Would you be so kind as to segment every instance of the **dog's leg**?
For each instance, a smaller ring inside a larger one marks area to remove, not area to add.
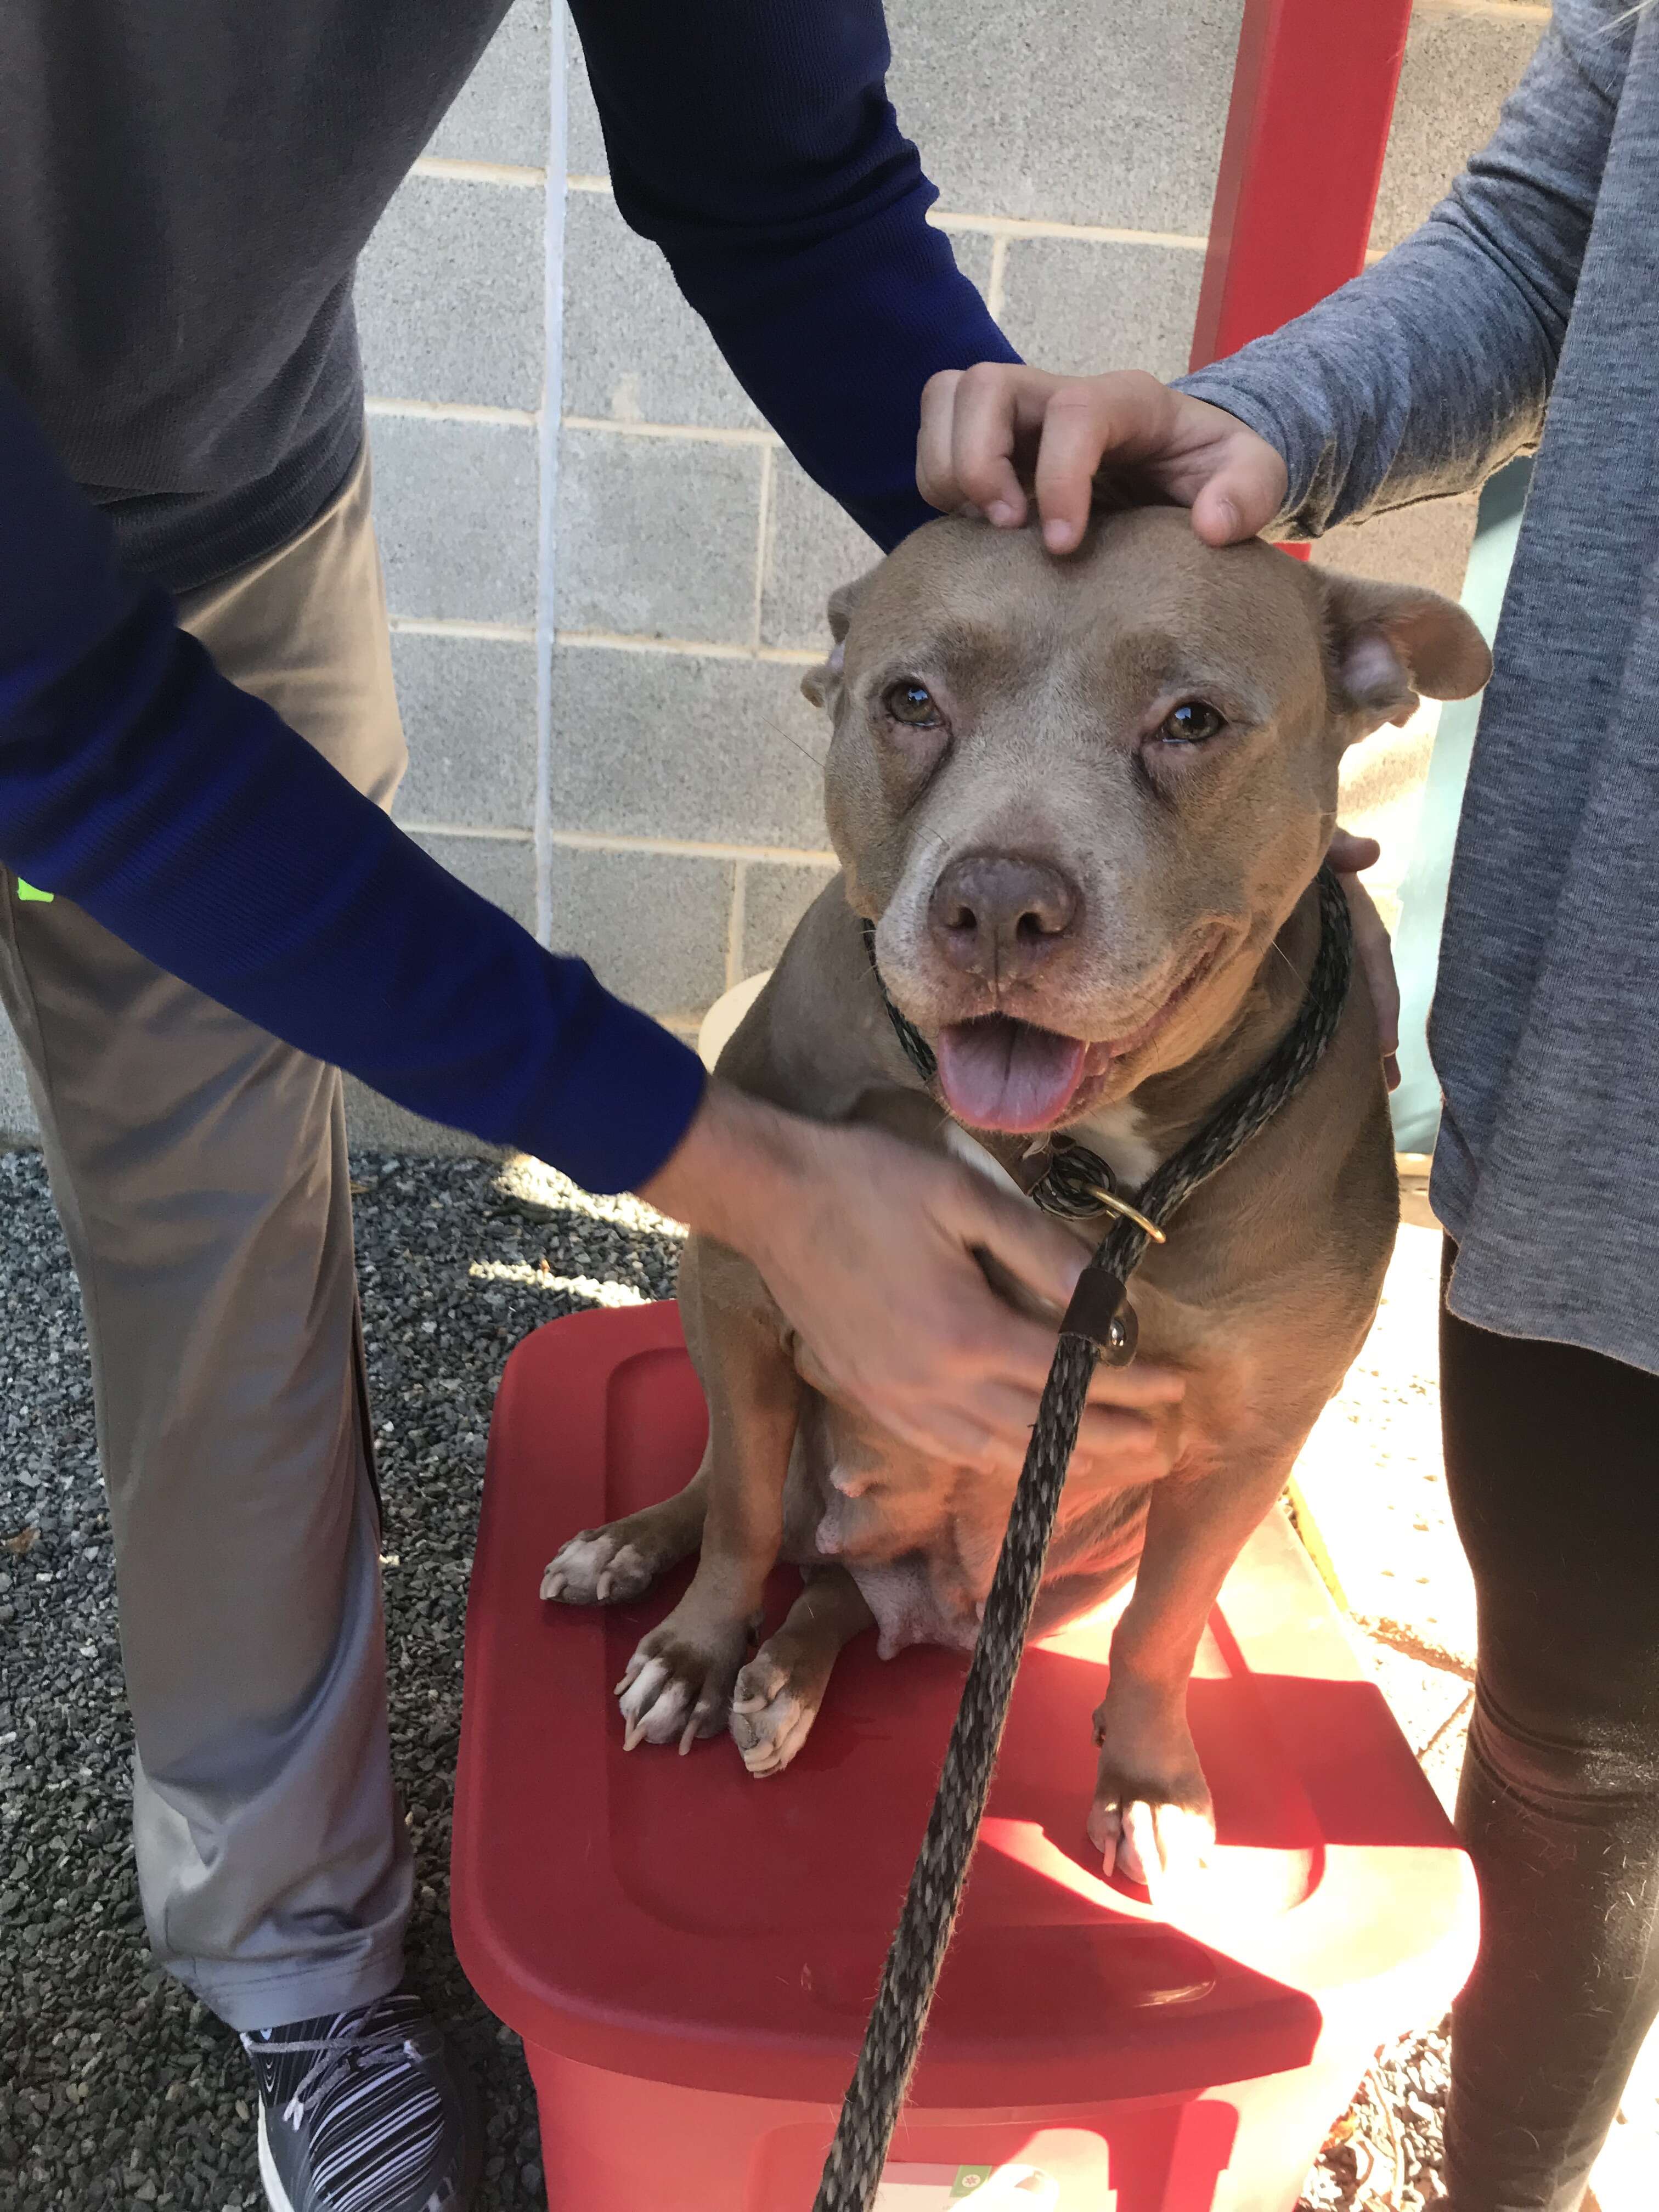
[[[848,1641],[873,1625],[873,1615],[851,1575],[839,1566],[810,1571],[810,1579],[783,1623],[738,1675],[732,1700],[731,1731],[750,1772],[759,1778],[781,1772],[802,1747],[817,1716],[835,1661]]]
[[[697,1279],[699,1310],[687,1320],[708,1404],[710,1425],[701,1554],[692,1584],[668,1617],[641,1642],[617,1690],[630,1747],[640,1742],[690,1744],[726,1729],[734,1682],[760,1619],[765,1581],[778,1559],[781,1543],[785,1486],[799,1412],[801,1386],[774,1312],[758,1295],[715,1298],[707,1251]]]
[[[564,1544],[546,1567],[539,1593],[543,1598],[574,1605],[627,1603],[639,1597],[663,1574],[696,1551],[703,1530],[709,1474],[709,1455],[707,1452],[696,1476],[677,1496],[598,1528],[583,1529]]]
[[[1299,1435],[1287,1450],[1281,1438],[1242,1463],[1236,1451],[1220,1470],[1190,1477],[1173,1473],[1153,1486],[1143,1553],[1132,1596],[1113,1636],[1107,1693],[1094,1717],[1100,1763],[1087,1831],[1106,1866],[1152,1887],[1166,1874],[1188,1872],[1200,1863],[1214,1839],[1213,1809],[1186,1717],[1188,1686],[1206,1625],[1223,1583],[1245,1543],[1279,1493],[1301,1442]]]

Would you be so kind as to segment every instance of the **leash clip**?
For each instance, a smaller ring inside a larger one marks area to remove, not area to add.
[[[1133,1359],[1138,1344],[1138,1321],[1133,1308],[1127,1303],[1126,1282],[1108,1269],[1091,1264],[1080,1276],[1060,1324],[1061,1333],[1080,1336],[1096,1344],[1106,1364],[1123,1367]]]

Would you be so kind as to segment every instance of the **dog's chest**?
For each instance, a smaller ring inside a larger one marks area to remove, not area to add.
[[[1068,1132],[1074,1140],[1097,1153],[1109,1166],[1120,1188],[1129,1192],[1139,1191],[1161,1164],[1164,1155],[1152,1138],[1146,1116],[1128,1100]]]
[[[1117,1190],[1127,1193],[1138,1192],[1162,1162],[1164,1154],[1149,1135],[1145,1118],[1129,1101],[1066,1133],[1073,1143],[1085,1147],[1107,1164]],[[983,1143],[959,1124],[947,1119],[943,1125],[943,1141],[948,1152],[1001,1188],[1030,1199],[1026,1187]],[[1070,1223],[1087,1242],[1095,1243],[1106,1223],[1103,1216],[1096,1220]],[[1030,1164],[1028,1182],[1040,1171],[1048,1147],[1035,1145],[1024,1158]]]
[[[1066,1133],[1073,1143],[1085,1147],[1106,1164],[1119,1190],[1138,1192],[1161,1164],[1164,1155],[1151,1134],[1146,1120],[1130,1100]],[[995,1156],[967,1129],[948,1119],[942,1128],[945,1146],[952,1155],[1003,1188],[1029,1196],[1023,1185]],[[1034,1146],[1027,1158],[1039,1164],[1046,1148]]]

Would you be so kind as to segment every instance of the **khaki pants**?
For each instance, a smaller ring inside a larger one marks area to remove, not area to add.
[[[54,1193],[82,1290],[115,1548],[124,1662],[136,1733],[135,1825],[140,1893],[156,1956],[234,2028],[274,2026],[368,2002],[398,1983],[412,1874],[389,1764],[377,1511],[361,1353],[340,1078],[148,963],[67,901],[19,902],[15,881],[0,876],[0,993],[26,1057]],[[279,551],[182,600],[179,616],[230,679],[266,701],[368,796],[389,805],[405,763],[364,459],[328,511]]]

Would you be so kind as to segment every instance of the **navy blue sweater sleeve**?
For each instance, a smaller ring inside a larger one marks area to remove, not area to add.
[[[421,1113],[538,1154],[599,1190],[636,1187],[668,1158],[695,1111],[703,1081],[696,1057],[653,1023],[607,995],[582,963],[550,956],[513,921],[442,871],[264,706],[228,684],[175,623],[166,596],[120,574],[106,527],[68,480],[16,398],[0,382],[0,860],[40,887],[75,900],[116,934],[216,1000]],[[937,369],[1014,356],[926,214],[934,195],[884,96],[888,46],[879,0],[576,0],[623,216],[659,245],[745,387],[811,474],[885,547],[928,518],[913,481],[921,387]]]
[[[441,868],[270,710],[220,677],[202,647],[176,627],[168,599],[119,572],[107,526],[70,483],[16,396],[0,378],[0,859],[37,887],[74,900],[118,937],[211,997],[303,1049],[345,1067],[412,1110],[542,1157],[596,1190],[630,1188],[648,1179],[678,1145],[702,1095],[701,1064],[679,1041],[603,990],[582,962],[550,956],[511,919]]]
[[[809,473],[887,549],[933,514],[915,489],[915,447],[921,387],[936,370],[1018,358],[926,214],[936,195],[884,93],[889,48],[881,0],[571,0],[603,125],[618,208],[629,226],[661,246],[687,299],[706,319],[738,380]]]

